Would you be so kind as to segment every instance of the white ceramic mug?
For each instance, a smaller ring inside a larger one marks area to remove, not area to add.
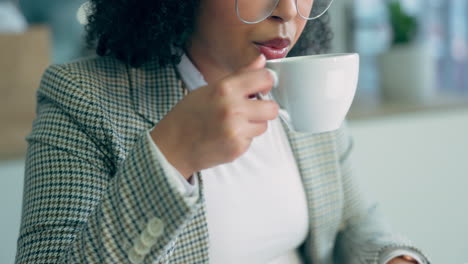
[[[300,132],[321,133],[338,129],[341,125],[352,103],[357,88],[359,69],[359,55],[355,53],[344,54],[328,54],[286,58],[267,61],[267,68],[271,70],[276,79],[274,88],[271,91],[273,99],[279,104],[281,108],[287,111],[290,118],[284,121],[294,130]]]

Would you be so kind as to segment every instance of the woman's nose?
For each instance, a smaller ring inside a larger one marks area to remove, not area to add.
[[[288,21],[294,18],[297,14],[296,0],[279,0],[279,2],[274,10],[271,15],[270,18],[280,20],[284,22]]]

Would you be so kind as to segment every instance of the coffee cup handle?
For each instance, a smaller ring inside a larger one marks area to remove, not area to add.
[[[284,108],[281,104],[281,102],[274,97],[273,93],[273,89],[277,89],[279,82],[278,76],[276,72],[274,70],[270,69],[267,68],[267,69],[272,75],[274,79],[274,82],[273,87],[269,94],[267,94],[266,96],[261,93],[257,93],[256,96],[258,100],[267,100],[272,99],[279,104],[280,108]],[[288,127],[290,130],[294,130],[294,129],[289,119],[280,114],[279,117],[281,118]],[[270,95],[271,98],[268,98],[268,95]]]

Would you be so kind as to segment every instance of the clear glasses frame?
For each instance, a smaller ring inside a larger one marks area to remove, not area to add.
[[[276,3],[269,14],[268,14],[263,18],[260,19],[256,21],[248,21],[242,18],[240,14],[238,0],[236,0],[235,3],[235,7],[237,16],[240,21],[246,24],[256,24],[261,22],[270,16],[276,8],[280,0],[276,0]],[[299,11],[298,5],[298,1],[302,1],[301,0],[297,0],[295,1],[297,13],[304,19],[307,20],[313,20],[318,18],[322,16],[330,7],[334,0],[330,0],[330,2],[326,9],[319,14],[313,17],[306,17],[302,15]],[[256,0],[251,0],[254,1]]]

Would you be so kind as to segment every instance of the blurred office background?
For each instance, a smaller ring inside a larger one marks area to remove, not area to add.
[[[354,164],[356,173],[365,191],[380,203],[391,224],[401,233],[406,235],[429,255],[434,263],[468,263],[468,194],[465,190],[468,181],[468,0],[335,0],[330,14],[334,35],[332,52],[360,52],[361,68],[358,92],[348,117],[350,128],[355,141]],[[26,144],[24,138],[30,131],[35,109],[34,93],[45,67],[52,63],[63,63],[88,54],[82,46],[83,27],[76,21],[76,11],[85,0],[30,0],[12,1],[0,0],[0,180],[0,213],[0,263],[13,263],[20,218]]]

